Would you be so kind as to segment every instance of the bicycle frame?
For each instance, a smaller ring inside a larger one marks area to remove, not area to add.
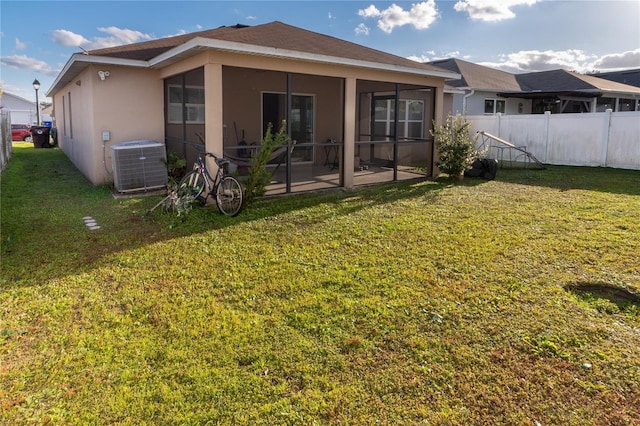
[[[231,162],[226,158],[217,156],[208,152],[200,152],[197,157],[191,172],[187,173],[180,183],[178,191],[185,195],[199,200],[203,205],[209,197],[213,197],[220,212],[228,216],[234,216],[238,214],[242,208],[244,197],[242,185],[236,178],[225,173],[227,166]],[[206,157],[213,157],[218,168],[214,178],[206,167]]]
[[[217,186],[221,180],[224,174],[223,168],[224,164],[227,160],[218,157],[210,153],[205,152],[198,154],[195,164],[194,162],[193,170],[197,171],[204,176],[205,180],[206,188],[206,194],[209,195],[213,194]],[[218,169],[216,173],[215,178],[212,177],[206,165],[206,161],[203,157],[209,156],[213,157]]]

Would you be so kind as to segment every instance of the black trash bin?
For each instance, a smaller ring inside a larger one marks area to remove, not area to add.
[[[51,148],[50,141],[50,128],[46,126],[31,126],[31,130],[32,140],[34,144],[34,148]]]

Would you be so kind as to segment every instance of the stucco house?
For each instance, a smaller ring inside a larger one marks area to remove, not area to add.
[[[352,187],[360,184],[408,179],[436,174],[433,142],[428,134],[434,120],[440,123],[452,105],[445,103],[445,79],[460,78],[456,73],[278,22],[254,26],[237,25],[139,43],[73,54],[46,94],[53,99],[59,145],[83,174],[95,185],[112,181],[110,145],[133,140],[153,140],[166,143],[166,148],[191,162],[196,153],[205,149],[216,154],[236,155],[253,144],[259,144],[269,123],[277,127],[285,119],[289,134],[296,143],[286,167],[281,167],[270,188],[271,194],[335,187]],[[197,133],[205,134],[206,146],[200,144]]]
[[[518,114],[539,114],[549,111],[553,113],[567,113],[600,112],[610,109],[614,111],[633,111],[640,110],[640,88],[610,80],[560,69],[540,72],[514,74],[465,61],[451,58],[428,63],[448,71],[460,73],[461,77],[447,81],[448,90],[453,94],[453,112],[470,115],[494,114],[499,113],[511,115]]]

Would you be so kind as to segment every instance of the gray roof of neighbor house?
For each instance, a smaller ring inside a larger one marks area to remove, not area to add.
[[[456,78],[458,75],[434,66],[418,62],[336,38],[289,25],[277,21],[255,26],[235,25],[132,44],[90,51],[73,55],[48,92],[55,92],[58,88],[72,80],[74,76],[90,63],[116,64],[150,68],[160,68],[206,49],[214,49],[293,59],[399,71],[445,78]]]
[[[461,74],[462,78],[455,80],[448,80],[447,85],[452,87],[461,88],[468,88],[482,90],[519,90],[520,87],[514,74],[454,58],[446,59],[429,62],[428,64]]]
[[[640,88],[635,87],[592,76],[580,74],[575,72],[560,69],[547,71],[520,74],[516,74],[516,78],[520,84],[523,91],[571,91],[596,92],[633,92],[640,93]]]
[[[638,87],[640,87],[640,68],[632,69],[616,71],[606,72],[598,72],[590,75],[600,78]]]
[[[576,96],[600,96],[610,93],[617,93],[640,94],[640,88],[588,75],[560,69],[547,71],[518,74],[514,74],[453,58],[444,60],[430,62],[430,64],[460,73],[462,77],[456,80],[447,80],[446,85],[454,87],[481,90],[494,90],[503,97],[541,97],[560,94]]]

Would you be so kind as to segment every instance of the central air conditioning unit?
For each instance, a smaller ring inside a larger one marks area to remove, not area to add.
[[[111,155],[115,189],[119,192],[143,191],[165,187],[168,181],[168,175],[166,161],[166,150],[164,144],[159,142],[148,140],[139,140],[133,141],[125,142],[111,146]]]

